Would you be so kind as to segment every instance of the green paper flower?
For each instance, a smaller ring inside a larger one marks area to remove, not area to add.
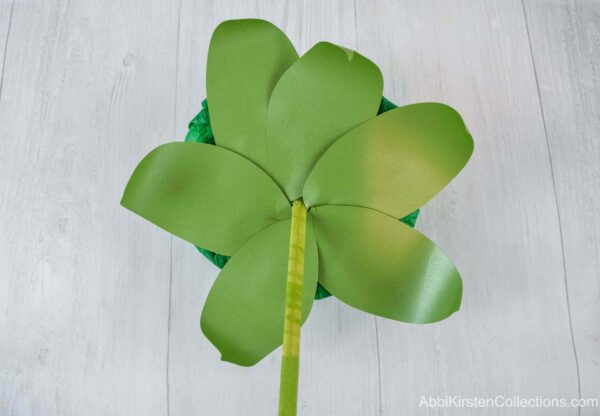
[[[268,21],[252,20],[225,21],[214,31],[208,54],[207,93],[216,145],[188,142],[167,143],[153,150],[138,164],[121,199],[124,206],[166,230],[204,249],[231,257],[215,281],[202,311],[201,326],[208,339],[220,350],[223,359],[242,365],[253,365],[282,344],[291,215],[290,202],[302,198],[308,210],[304,252],[304,284],[302,294],[302,322],[309,314],[318,282],[339,300],[366,312],[406,322],[425,323],[444,319],[459,308],[462,289],[459,273],[442,252],[422,234],[397,220],[416,210],[434,196],[462,169],[472,153],[473,142],[460,116],[450,107],[432,102],[399,107],[376,117],[382,94],[382,74],[373,63],[357,53],[329,43],[318,43],[300,58],[285,35]]]
[[[215,144],[215,142],[210,122],[210,115],[207,100],[202,100],[202,110],[192,119],[188,126],[188,132],[185,138],[186,141],[201,143]],[[196,246],[199,252],[215,265],[221,269],[225,266],[230,257],[209,251],[203,248]],[[380,114],[398,107],[384,97],[382,97],[377,114]],[[415,226],[419,213],[418,209],[399,220],[411,227]],[[314,299],[319,300],[332,296],[318,281]],[[268,255],[267,252],[262,255]],[[311,122],[307,119],[306,122]]]

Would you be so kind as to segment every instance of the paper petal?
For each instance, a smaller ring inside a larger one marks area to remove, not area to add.
[[[272,180],[254,164],[236,153],[213,145],[187,142],[176,142],[160,146],[148,154],[135,169],[125,190],[121,204],[127,208],[173,234],[197,245],[222,254],[230,255],[250,237],[270,224],[290,216],[291,210],[289,203],[282,192]]]
[[[270,22],[254,19],[224,21],[216,28],[210,42],[207,65],[207,94],[210,107],[212,127],[217,145],[227,148],[243,155],[263,168],[265,150],[264,145],[266,116],[269,99],[275,85],[286,69],[298,59],[296,51],[284,33]]]
[[[410,213],[424,204],[444,187],[465,165],[473,151],[473,141],[458,113],[446,105],[434,103],[421,103],[398,108],[385,113],[353,129],[333,144],[317,163],[307,180],[304,189],[304,199],[307,206],[334,205],[348,205],[372,208],[398,218]]]
[[[209,294],[204,307],[201,320],[202,331],[221,353],[223,360],[245,366],[254,365],[282,343],[283,335],[286,288],[286,282],[291,220],[286,220],[270,226],[253,237],[237,251],[225,266],[215,282]],[[303,291],[303,322],[309,314],[316,288],[318,268],[316,243],[310,219],[307,223],[305,254],[305,277]]]
[[[311,210],[310,214],[314,217],[315,232],[319,249],[319,282],[331,293],[344,302],[358,309],[387,318],[414,323],[427,323],[442,320],[459,309],[462,290],[462,283],[458,272],[445,255],[428,239],[417,231],[391,217],[373,210],[356,207],[345,207],[323,206]]]
[[[298,60],[282,77],[274,89],[268,109],[266,146],[269,164],[264,169],[271,174],[284,190],[290,201],[301,196],[302,188],[308,174],[320,156],[337,138],[350,129],[376,115],[381,96],[383,83],[380,71],[372,62],[357,53],[325,42],[317,44]]]

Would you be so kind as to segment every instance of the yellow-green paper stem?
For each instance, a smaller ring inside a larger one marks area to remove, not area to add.
[[[302,314],[302,298],[304,279],[304,259],[307,210],[301,198],[293,201],[287,279],[283,345],[280,381],[279,416],[295,416],[297,407],[300,338]]]

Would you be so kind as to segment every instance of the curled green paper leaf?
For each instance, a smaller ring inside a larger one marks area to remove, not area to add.
[[[201,327],[205,335],[221,352],[223,360],[246,366],[254,365],[282,343],[283,337],[286,284],[286,276],[291,220],[286,220],[271,225],[251,238],[237,251],[218,276],[208,296],[201,316]],[[304,284],[302,300],[302,322],[308,317],[316,288],[318,267],[317,248],[311,222],[308,222],[306,232],[304,271]],[[264,256],[267,251],[270,255]]]
[[[435,103],[422,103],[397,108],[376,117],[350,131],[333,144],[320,159],[304,185],[304,198],[307,206],[336,205],[347,205],[373,208],[395,217],[401,217],[423,205],[444,187],[464,167],[474,148],[471,137],[458,113],[446,105]]]
[[[265,150],[264,142],[267,108],[272,91],[281,76],[299,57],[287,36],[278,28],[267,21],[255,19],[223,21],[215,30],[210,41],[207,63],[206,85],[208,98],[212,109],[212,127],[214,131],[217,145],[230,149],[244,156],[265,169]]]
[[[458,310],[461,302],[462,284],[458,271],[443,253],[428,239],[417,231],[384,214],[371,209],[352,207],[323,206],[311,210],[319,249],[319,279],[321,284],[337,298],[354,307],[379,316],[411,323],[428,323],[441,320]]]
[[[136,168],[125,190],[121,204],[132,211],[181,238],[212,251],[230,255],[249,238],[267,226],[290,216],[290,204],[275,183],[255,165],[246,159],[228,150],[213,145],[184,142],[176,142],[159,146],[147,155]]]
[[[314,46],[285,72],[275,87],[269,103],[265,144],[267,155],[265,170],[272,175],[284,190],[289,200],[293,200],[302,196],[302,188],[308,174],[320,156],[340,135],[376,115],[382,92],[383,83],[380,71],[372,62],[355,52],[326,42],[321,42]]]

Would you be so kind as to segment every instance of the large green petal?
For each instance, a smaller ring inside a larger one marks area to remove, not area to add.
[[[253,237],[237,251],[225,266],[215,282],[208,296],[202,313],[201,322],[202,331],[221,353],[223,360],[246,366],[254,365],[282,343],[283,335],[288,255],[291,220],[285,220],[270,226]],[[305,255],[305,277],[303,291],[303,322],[307,317],[311,308],[316,287],[318,274],[317,249],[311,221],[307,221]]]
[[[345,303],[367,312],[388,318],[413,323],[426,323],[438,321],[447,317],[460,307],[462,285],[459,273],[445,255],[428,239],[417,231],[391,217],[373,210],[357,207],[322,206],[311,210],[319,249],[319,282],[330,292]]]
[[[473,149],[473,141],[458,113],[448,106],[436,103],[421,103],[398,108],[385,113],[353,129],[333,144],[317,163],[307,180],[304,189],[304,199],[307,206],[334,205],[350,205],[372,208],[398,218],[410,213],[424,204],[445,186],[463,167],[469,159]]]
[[[224,21],[214,31],[209,48],[207,66],[207,93],[211,114],[211,121],[216,143],[221,146],[241,154],[261,166],[264,159],[264,142],[266,117],[268,104],[273,88],[282,75],[298,58],[296,51],[284,33],[274,25],[266,21],[254,19]]]
[[[282,77],[274,89],[268,109],[266,146],[268,158],[268,164],[265,168],[275,179],[285,191],[290,201],[301,196],[302,188],[308,174],[320,156],[337,138],[350,129],[376,115],[381,96],[383,84],[381,73],[375,64],[357,53],[329,43],[322,42],[315,45],[292,66]]]
[[[188,142],[176,142],[159,146],[148,154],[135,169],[125,190],[121,203],[125,207],[173,234],[197,245],[229,256],[250,237],[270,224],[290,216],[291,210],[289,203],[280,189],[261,169],[243,157],[233,152],[213,145]]]

